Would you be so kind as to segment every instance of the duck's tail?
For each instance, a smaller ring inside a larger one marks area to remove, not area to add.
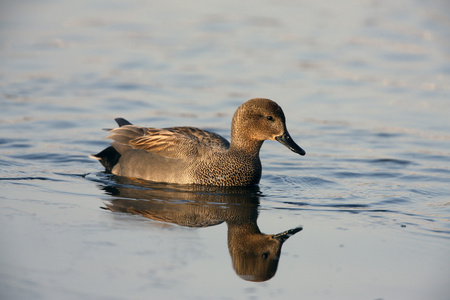
[[[98,153],[89,155],[90,158],[96,159],[105,167],[105,171],[109,173],[111,173],[113,168],[118,162],[121,156],[121,154],[113,147],[111,146]],[[118,123],[119,127],[121,127],[125,125],[132,125],[130,122],[122,118],[117,118],[114,120]]]
[[[121,156],[120,153],[111,146],[105,149],[97,154],[92,154],[88,156],[99,161],[105,168],[105,172],[111,173],[113,168],[118,162]]]

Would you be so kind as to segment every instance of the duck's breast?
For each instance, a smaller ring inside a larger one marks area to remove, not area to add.
[[[208,185],[227,186],[242,186],[255,184],[259,183],[261,175],[261,163],[258,157],[250,157],[243,155],[234,155],[228,151],[218,151],[205,156],[201,161],[199,161],[193,170],[192,178],[193,177],[196,183]]]

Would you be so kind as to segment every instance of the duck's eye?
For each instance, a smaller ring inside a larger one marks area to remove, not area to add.
[[[274,120],[272,116],[267,116],[267,120],[272,121]]]

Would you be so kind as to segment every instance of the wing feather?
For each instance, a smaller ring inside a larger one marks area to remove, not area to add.
[[[163,156],[177,158],[183,158],[195,155],[201,155],[209,151],[213,150],[217,151],[224,150],[229,148],[229,142],[218,134],[192,127],[175,127],[159,129],[160,128],[148,128],[131,125],[124,125],[110,131],[108,138],[113,140],[112,145],[120,153],[132,149],[140,149]]]

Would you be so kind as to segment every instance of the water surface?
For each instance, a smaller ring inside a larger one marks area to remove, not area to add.
[[[138,1],[46,1],[18,1],[0,4],[0,236],[2,247],[0,258],[0,291],[2,299],[176,299],[274,299],[447,299],[450,292],[450,184],[450,98],[450,36],[449,5],[444,1],[345,1],[337,5],[305,1],[249,2],[211,1],[201,3]],[[140,182],[129,182],[103,173],[99,163],[87,157],[109,145],[101,128],[115,127],[114,117],[123,117],[138,125],[160,127],[187,125],[213,130],[228,138],[232,114],[239,104],[253,97],[268,97],[278,102],[284,109],[290,134],[308,153],[304,158],[269,140],[262,147],[263,177],[257,190],[232,191],[200,190]],[[239,271],[229,237],[234,237],[237,220],[270,235],[300,226],[304,228],[284,242],[276,271],[257,283]]]

